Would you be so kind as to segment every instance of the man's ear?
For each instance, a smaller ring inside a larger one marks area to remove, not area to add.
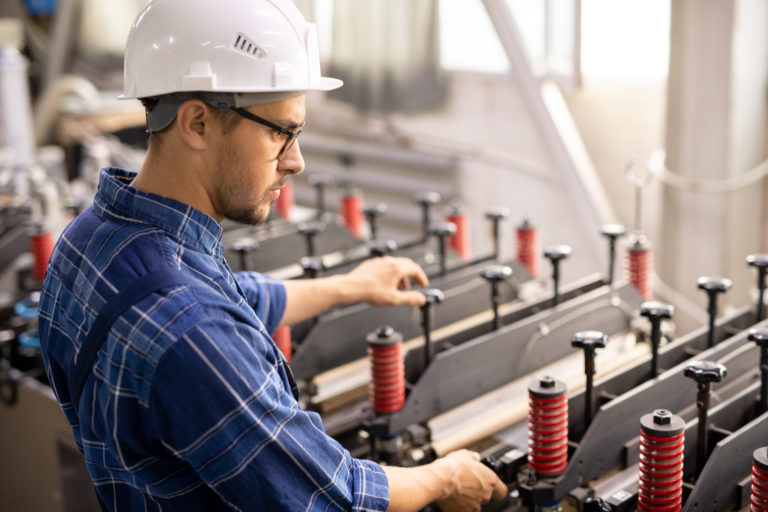
[[[200,150],[206,149],[213,119],[211,109],[201,101],[196,99],[192,99],[186,101],[178,108],[176,122],[180,137],[193,149]]]

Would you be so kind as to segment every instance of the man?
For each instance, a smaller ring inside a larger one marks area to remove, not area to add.
[[[356,459],[325,433],[318,415],[300,409],[293,392],[290,372],[269,334],[280,324],[290,324],[315,315],[333,305],[364,301],[379,305],[420,304],[423,296],[400,286],[410,280],[426,286],[424,272],[409,259],[381,258],[363,264],[348,275],[285,283],[251,272],[232,273],[224,260],[220,222],[225,219],[254,224],[264,221],[286,178],[304,170],[297,137],[305,123],[305,91],[333,89],[342,83],[320,76],[315,34],[290,0],[152,0],[138,17],[127,40],[124,97],[144,100],[151,145],[139,175],[113,168],[103,170],[94,204],[67,228],[57,245],[46,275],[40,306],[40,333],[48,376],[85,458],[102,507],[109,510],[418,510],[436,500],[446,510],[480,510],[480,504],[503,496],[507,488],[467,450],[418,468],[385,467]],[[165,275],[182,276],[182,280],[162,283]],[[136,288],[146,295],[126,294]]]

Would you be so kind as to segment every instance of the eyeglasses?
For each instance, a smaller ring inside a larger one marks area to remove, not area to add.
[[[274,123],[258,116],[240,107],[234,107],[233,110],[241,116],[249,120],[266,126],[276,131],[282,135],[286,135],[288,137],[277,156],[278,161],[282,160],[296,141],[303,129],[303,125],[296,130],[295,131],[289,130]]]

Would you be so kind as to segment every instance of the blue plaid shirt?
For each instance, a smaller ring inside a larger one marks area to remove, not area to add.
[[[41,296],[39,326],[47,375],[85,458],[100,501],[110,510],[179,510],[183,512],[221,510],[280,511],[385,510],[388,505],[388,483],[381,467],[371,462],[357,460],[325,433],[318,415],[302,410],[292,395],[283,358],[270,336],[284,313],[286,291],[281,282],[253,272],[232,273],[224,259],[220,225],[210,217],[182,203],[141,192],[128,185],[136,174],[112,168],[102,171],[95,202],[64,231],[50,261]],[[141,275],[172,266],[204,282],[207,286],[177,286],[149,295],[117,319],[104,342],[76,408],[71,397],[73,363],[93,321],[108,299]]]

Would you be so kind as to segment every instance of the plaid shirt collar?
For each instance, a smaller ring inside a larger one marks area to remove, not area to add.
[[[215,219],[192,207],[178,201],[150,193],[146,193],[131,186],[131,182],[135,179],[137,173],[113,167],[108,167],[101,170],[95,202],[97,206],[119,216],[138,220],[161,229],[177,240],[182,246],[209,254],[218,258],[223,257],[224,247],[221,242],[223,229]]]

